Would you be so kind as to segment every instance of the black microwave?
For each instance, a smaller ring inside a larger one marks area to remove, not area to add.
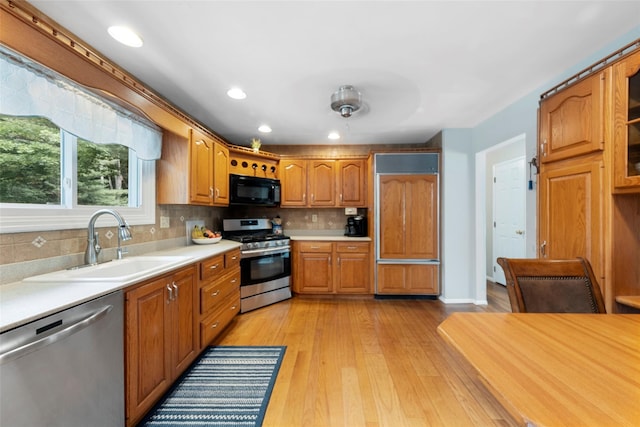
[[[246,176],[230,174],[230,204],[237,205],[249,205],[272,206],[278,206],[280,203],[280,198],[281,190],[280,181],[275,179]]]

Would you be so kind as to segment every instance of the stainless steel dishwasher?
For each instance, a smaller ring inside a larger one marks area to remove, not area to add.
[[[124,420],[123,292],[118,291],[35,321],[4,333],[0,335],[0,426],[56,426],[73,427],[101,426],[110,427],[124,425]]]

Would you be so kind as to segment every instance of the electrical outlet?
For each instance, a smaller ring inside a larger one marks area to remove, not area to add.
[[[170,226],[170,217],[166,216],[161,216],[160,219],[160,228],[169,228]]]
[[[317,223],[318,222],[318,218],[317,214],[312,214],[312,221],[313,223]]]
[[[348,206],[346,209],[345,207],[345,215],[356,215],[357,213],[357,208],[353,207],[349,208]]]

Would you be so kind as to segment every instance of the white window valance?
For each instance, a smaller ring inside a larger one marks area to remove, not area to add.
[[[100,144],[118,144],[126,146],[134,150],[138,158],[144,160],[155,160],[161,157],[162,132],[160,128],[144,117],[109,101],[91,92],[77,83],[10,50],[0,46],[0,113],[15,116],[45,116],[59,127],[83,139]]]

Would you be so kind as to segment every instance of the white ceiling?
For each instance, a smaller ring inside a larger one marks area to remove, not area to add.
[[[299,1],[132,0],[32,0],[32,4],[72,32],[201,123],[235,145],[248,145],[253,137],[261,138],[264,144],[326,144],[329,131],[341,132],[338,144],[423,143],[443,128],[470,128],[544,84],[640,24],[640,1]],[[347,120],[330,109],[330,95],[344,84],[354,85],[362,94],[365,107]],[[142,36],[145,46],[136,50],[116,43],[106,32],[108,25],[127,24]],[[241,86],[249,96],[240,102],[225,96],[231,86]],[[274,128],[271,134],[260,134],[256,128],[264,122]]]

